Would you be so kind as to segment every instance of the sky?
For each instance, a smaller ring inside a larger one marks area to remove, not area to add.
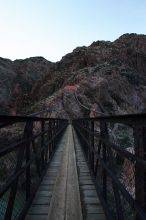
[[[78,46],[89,46],[93,41],[102,40],[108,40],[113,41],[121,35],[125,33],[131,33],[146,34],[146,0],[71,0],[0,0],[0,57],[8,58],[12,60],[18,59],[22,59],[35,56],[42,56],[47,59],[54,62],[59,61],[65,54],[69,53]]]

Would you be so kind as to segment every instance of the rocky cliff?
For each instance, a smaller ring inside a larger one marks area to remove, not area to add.
[[[105,41],[99,41],[93,42],[90,46],[77,47],[73,52],[66,55],[58,63],[52,63],[41,57],[27,58],[29,59],[12,61],[6,59],[0,58],[0,114],[25,114],[47,108],[50,109],[50,117],[76,117],[89,116],[93,117],[99,115],[101,111],[107,114],[120,114],[141,112],[145,112],[146,108],[146,35],[129,34],[125,34],[113,42]],[[77,89],[68,89],[67,85],[73,85]]]

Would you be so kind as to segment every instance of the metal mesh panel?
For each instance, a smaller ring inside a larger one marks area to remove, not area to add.
[[[127,149],[128,150],[132,153],[134,153],[134,141],[133,132],[133,128],[124,124],[118,123],[113,123],[115,124],[109,123],[108,124],[108,131],[111,141],[116,144],[123,149]]]
[[[133,198],[135,198],[135,163],[134,163],[128,159],[123,156],[122,156],[115,151],[116,150],[111,149],[110,152],[111,156],[112,154],[111,161],[112,159],[112,163],[111,165],[109,160],[109,164],[111,167],[111,169],[114,174],[118,180],[122,183],[125,189],[130,193]]]
[[[108,148],[108,150],[111,155],[112,165],[113,167],[111,168],[119,181],[123,184],[124,188],[128,191],[133,198],[135,198],[135,163],[128,158],[127,158],[119,153],[115,150],[111,148],[110,147],[110,152]],[[135,154],[134,147],[133,129],[128,126],[120,124],[115,124],[113,130],[115,131],[111,131],[110,128],[108,129],[110,136],[110,140],[114,143],[120,148],[124,149],[124,150],[133,154],[134,155]]]
[[[110,177],[107,177],[107,200],[106,198],[108,208],[111,213],[113,219],[116,219],[117,217],[116,208],[116,204],[115,197],[113,189],[113,185],[112,181]]]
[[[124,218],[124,220],[134,220],[136,216],[136,212],[135,211],[130,205],[122,194],[120,193],[121,200],[122,206],[122,210]]]
[[[1,220],[4,219],[5,214],[7,206],[9,195],[9,191],[5,193],[0,199],[0,218]]]
[[[11,143],[13,143],[17,142],[21,140],[23,135],[23,131],[24,129],[25,123],[21,123],[23,122],[11,125],[5,127],[0,129],[0,149],[2,149],[6,147],[10,146]]]
[[[13,220],[18,219],[19,216],[24,207],[26,200],[26,176],[24,172],[19,178],[18,184],[17,191],[14,204],[13,208],[12,217]]]
[[[98,163],[97,171],[96,178],[96,183],[97,183],[99,188],[100,188],[101,191],[102,189],[102,181],[103,175],[102,177],[103,173],[103,169],[99,161]]]
[[[14,173],[16,166],[17,160],[17,156],[18,150],[14,150],[16,151],[13,151],[6,155],[0,158],[0,186],[3,186],[6,182]]]

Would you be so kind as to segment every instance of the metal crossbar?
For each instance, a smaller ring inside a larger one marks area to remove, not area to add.
[[[29,116],[0,116],[0,132],[1,136],[0,151],[0,219],[6,219],[4,220],[15,219],[23,219],[31,203],[33,198],[49,164],[54,153],[59,139],[64,131],[68,123],[66,119],[47,118],[42,115],[48,111],[41,111],[41,112],[33,114]]]
[[[133,115],[108,116],[93,118],[85,118],[73,120],[72,124],[77,133],[80,140],[96,186],[97,191],[101,200],[107,219],[122,220],[135,220],[146,219],[146,114],[137,114]]]

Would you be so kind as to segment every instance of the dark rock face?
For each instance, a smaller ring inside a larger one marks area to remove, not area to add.
[[[89,116],[93,117],[99,115],[97,112],[103,111],[107,114],[118,114],[144,112],[146,108],[146,35],[129,34],[125,34],[113,42],[105,41],[100,41],[94,42],[88,47],[78,47],[71,53],[66,55],[58,63],[52,63],[41,57],[27,58],[29,59],[12,61],[0,58],[0,113],[13,114],[23,114],[29,112],[38,111],[42,109],[49,108],[50,110],[50,117],[78,117]],[[67,91],[64,87],[69,85],[77,85],[76,98],[74,91]]]
[[[48,74],[53,64],[43,58],[39,57],[34,57],[36,58],[31,58],[23,60],[17,60],[13,62],[9,60],[1,58],[0,59],[0,85],[1,83],[0,92],[0,114],[16,114],[23,109],[24,106],[29,104],[28,101],[30,98],[30,94],[35,83],[39,80],[44,76],[50,74]]]

